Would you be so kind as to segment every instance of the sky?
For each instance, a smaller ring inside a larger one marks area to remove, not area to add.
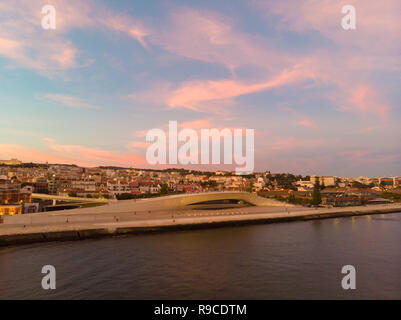
[[[1,0],[0,8],[0,159],[17,158],[25,162],[65,163],[86,166],[105,165],[150,168],[145,157],[147,146],[145,135],[152,128],[167,130],[169,120],[178,121],[180,129],[235,128],[255,129],[255,170],[262,171],[344,176],[401,176],[401,2],[397,0],[247,0],[154,0],[150,1],[134,0]],[[49,4],[56,9],[56,30],[42,29],[42,6]],[[344,15],[341,11],[344,5],[353,5],[356,10],[356,30],[344,30],[341,25]],[[232,169],[224,165],[198,166],[204,170]]]

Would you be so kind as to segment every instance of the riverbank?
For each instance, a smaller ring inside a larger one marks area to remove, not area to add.
[[[344,217],[401,212],[401,205],[397,204],[390,205],[364,206],[355,207],[323,209],[314,209],[302,210],[298,208],[284,209],[284,212],[271,212],[263,213],[267,209],[257,208],[253,210],[246,208],[237,211],[223,210],[217,212],[203,210],[199,214],[189,210],[178,213],[166,212],[155,214],[132,216],[128,218],[123,216],[100,219],[90,220],[90,217],[84,217],[79,221],[70,221],[66,211],[63,215],[58,215],[58,222],[52,222],[52,216],[48,216],[49,224],[44,217],[39,225],[17,224],[0,225],[0,246],[5,246],[53,241],[64,241],[77,240],[133,234],[140,234],[152,232],[160,232],[197,229],[214,228],[229,226],[237,226],[253,224],[261,224],[324,219],[331,219]]]

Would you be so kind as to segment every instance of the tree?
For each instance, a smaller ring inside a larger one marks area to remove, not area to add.
[[[120,194],[117,194],[117,200],[128,200],[135,199],[136,197],[136,195],[129,193],[124,193]]]
[[[209,181],[201,182],[201,186],[205,187],[209,186],[210,187],[215,187],[217,186],[217,182],[214,180],[207,180]]]
[[[318,205],[322,202],[320,188],[320,183],[319,178],[317,178],[314,187],[312,197],[312,205]]]
[[[165,183],[164,183],[161,185],[160,194],[164,195],[168,194],[168,185]]]
[[[254,184],[255,183],[251,182],[249,187],[247,188],[247,192],[250,192],[250,194],[253,190]]]
[[[292,193],[291,193],[288,199],[288,202],[294,204],[296,203],[296,198],[294,194]]]
[[[370,186],[361,183],[357,181],[353,181],[351,184],[351,187],[354,188],[367,188]]]
[[[338,178],[335,178],[335,187],[339,187],[339,183],[342,181]]]

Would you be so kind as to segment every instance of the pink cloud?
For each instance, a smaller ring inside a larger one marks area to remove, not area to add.
[[[98,22],[108,28],[114,31],[122,32],[137,40],[144,48],[148,49],[148,45],[146,42],[145,38],[149,36],[151,32],[146,28],[143,25],[140,21],[135,20],[128,16],[110,13],[103,13],[101,17],[98,18]]]
[[[194,129],[204,129],[213,128],[213,126],[210,120],[208,119],[197,119],[199,120],[195,120],[182,123],[179,123],[180,128],[185,129],[185,128]]]
[[[342,50],[334,53],[320,50],[309,56],[291,55],[281,50],[273,49],[268,40],[236,31],[231,20],[223,16],[207,11],[198,11],[190,9],[183,9],[173,15],[172,26],[165,32],[151,36],[151,41],[174,53],[190,58],[210,62],[223,64],[232,70],[239,66],[248,64],[257,65],[267,70],[274,70],[278,76],[273,80],[262,82],[235,79],[231,80],[209,80],[187,81],[169,94],[164,90],[165,103],[171,108],[184,107],[192,110],[216,113],[235,103],[235,98],[240,96],[254,93],[291,83],[296,83],[308,79],[313,81],[308,84],[316,86],[330,84],[337,85],[338,94],[345,94],[349,87],[355,86],[359,80],[357,76],[361,70],[365,71],[385,68],[393,69],[390,63],[381,63],[379,58],[374,56],[364,56],[356,58]],[[299,10],[291,9],[290,2],[284,2],[269,3],[268,7],[271,13],[282,15],[283,22],[288,23],[287,28],[301,32],[311,29],[319,29],[328,37],[335,37],[337,31],[341,33],[339,37],[344,37],[343,30],[340,24],[342,16],[341,5],[337,2],[330,1],[312,2],[308,0],[294,4]],[[303,74],[294,72],[288,72],[290,61],[296,61],[296,65],[302,67]],[[364,104],[353,97],[349,99],[356,109],[362,110]],[[380,22],[384,22],[391,12],[386,8],[381,14]],[[365,111],[374,114],[378,109],[372,103]],[[315,124],[307,123],[301,119],[298,124],[316,128]],[[381,119],[386,118],[386,107],[379,110]],[[366,11],[373,6],[370,4],[361,9]],[[349,37],[345,36],[346,41],[350,41]],[[339,70],[338,65],[344,65]],[[371,41],[364,41],[370,45]],[[390,61],[397,61],[389,57]],[[342,110],[353,111],[345,108]]]
[[[147,134],[148,130],[140,130],[133,132],[133,134],[132,135],[137,138],[145,138]]]
[[[55,140],[50,138],[42,138],[44,145],[39,148],[34,149],[23,145],[13,144],[0,144],[0,158],[17,158],[25,162],[34,162],[43,163],[47,162],[52,163],[76,164],[81,166],[92,167],[102,165],[129,166],[139,166],[146,167],[147,163],[145,157],[140,154],[132,153],[114,152],[98,148],[92,148],[76,145],[69,145],[57,144]]]
[[[74,163],[78,164],[82,162],[89,166],[108,165],[124,166],[137,165],[147,165],[146,160],[143,155],[112,152],[98,148],[92,148],[76,145],[66,145],[58,144],[52,139],[44,139],[46,146],[49,150],[50,154],[55,153],[70,163]]]
[[[62,69],[66,69],[74,65],[77,53],[77,49],[72,47],[66,47],[61,52],[56,54],[52,56],[52,58]]]
[[[299,119],[295,122],[299,125],[310,128],[314,129],[318,129],[318,127],[316,123],[312,120],[308,118],[302,113],[294,108],[290,107],[288,103],[279,103],[277,106],[278,109],[286,113],[287,117],[289,116],[293,116]]]
[[[151,144],[152,143],[141,141],[136,141],[129,143],[126,147],[129,149],[133,148],[144,149],[148,148]]]
[[[301,148],[316,148],[321,146],[324,145],[324,141],[320,139],[307,139],[297,138],[293,136],[289,136],[291,137],[281,138],[277,138],[279,139],[274,138],[270,144],[270,147],[272,150],[286,152]]]
[[[78,57],[79,52],[75,46],[63,36],[67,25],[71,28],[77,25],[81,19],[70,19],[75,15],[81,15],[86,5],[77,7],[75,1],[53,1],[52,4],[58,9],[57,14],[57,32],[50,31],[46,32],[40,26],[42,16],[41,9],[44,5],[42,1],[36,0],[22,0],[16,5],[12,2],[5,2],[0,8],[0,14],[2,17],[0,21],[0,55],[7,58],[11,61],[10,67],[20,67],[33,69],[46,76],[52,76],[59,71],[77,67],[79,66]],[[66,24],[65,21],[67,15],[70,18]]]
[[[80,98],[68,95],[60,94],[53,94],[47,93],[49,94],[38,95],[37,97],[41,99],[42,98],[55,102],[59,103],[72,108],[83,109],[98,109],[100,108],[96,106],[86,102],[86,101]]]
[[[237,67],[252,64],[265,68],[269,70],[274,69],[285,60],[286,54],[282,53],[278,54],[276,50],[269,43],[266,38],[237,31],[232,20],[222,15],[206,10],[196,10],[188,8],[184,8],[174,12],[171,17],[171,26],[157,33],[153,34],[150,38],[152,42],[175,54],[185,57],[202,61],[221,64],[226,66],[232,73]]]
[[[401,157],[400,154],[392,153],[385,153],[378,151],[373,151],[365,149],[360,149],[356,150],[341,152],[340,155],[346,159],[350,164],[355,165],[355,164],[359,166],[363,164],[368,164],[376,166],[379,164],[383,165],[389,163],[399,162]]]
[[[359,85],[352,91],[348,92],[348,97],[346,101],[343,105],[339,107],[340,110],[345,111],[353,112],[359,114],[364,117],[371,115],[376,117],[385,123],[388,120],[390,109],[388,105],[382,102],[382,99],[379,95],[371,86],[367,85]]]
[[[21,67],[35,70],[42,75],[52,77],[65,70],[87,66],[93,60],[83,58],[80,52],[71,41],[67,40],[67,32],[73,29],[81,28],[97,28],[101,27],[115,31],[123,31],[146,47],[145,38],[147,31],[137,22],[130,18],[114,14],[111,10],[100,3],[89,0],[84,2],[76,0],[52,0],[44,3],[40,0],[20,0],[17,6],[11,1],[2,3],[0,7],[0,55],[7,58],[11,61],[10,67]],[[46,31],[39,26],[42,18],[41,9],[45,4],[53,5],[56,9],[56,30]]]
[[[264,9],[268,16],[275,15],[280,18],[280,28],[299,32],[306,32],[312,30],[319,32],[323,36],[332,40],[341,45],[349,46],[350,44],[364,48],[370,51],[380,51],[384,52],[401,46],[401,21],[399,17],[399,12],[401,12],[401,3],[397,0],[387,0],[384,4],[374,0],[322,0],[318,1],[312,0],[301,0],[297,1],[273,1],[275,2],[258,1],[259,6]],[[356,10],[356,30],[351,32],[341,29],[341,21],[344,16],[341,11],[343,5],[353,5]],[[372,46],[372,38],[376,45]]]
[[[395,74],[401,71],[399,52],[401,45],[401,20],[398,15],[401,10],[401,2],[397,0],[388,0],[385,4],[372,0],[359,1],[355,0],[323,0],[319,1],[311,0],[301,0],[299,1],[276,1],[272,2],[260,1],[256,2],[270,20],[274,16],[280,20],[276,27],[280,30],[288,30],[300,33],[317,32],[332,42],[332,49],[312,47],[308,56],[298,58],[309,62],[309,66],[315,75],[313,86],[332,85],[336,86],[329,95],[336,109],[354,113],[364,118],[368,115],[375,116],[381,121],[388,119],[391,109],[385,101],[385,89],[366,81],[371,77],[372,72],[383,71],[391,72]],[[352,5],[356,8],[357,30],[347,31],[342,29],[341,21],[344,16],[341,11],[343,5]],[[340,108],[336,107],[340,104]]]
[[[298,120],[298,124],[302,126],[308,127],[314,129],[318,129],[318,127],[316,123],[314,121],[306,119],[304,119],[299,121]]]
[[[367,83],[366,79],[375,71],[382,70],[398,72],[397,67],[400,64],[395,64],[393,60],[383,60],[378,57],[366,57],[356,58],[350,53],[346,53],[340,50],[339,52],[330,52],[323,50],[310,55],[300,60],[307,70],[309,70],[311,80],[306,87],[297,87],[302,91],[309,88],[320,88],[330,86],[331,90],[320,97],[331,101],[334,108],[339,111],[344,111],[353,113],[363,118],[369,116],[374,116],[381,121],[386,121],[389,117],[392,108],[389,105],[385,96],[391,88],[392,84],[385,87],[380,84]],[[280,109],[291,113],[303,120],[308,116],[302,114],[294,108],[290,108],[284,104],[279,106]],[[313,90],[313,98],[315,99],[321,94]],[[311,98],[306,90],[303,99]],[[338,65],[343,65],[339,69]]]
[[[379,101],[376,92],[371,88],[367,86],[360,86],[354,91],[350,100],[356,108],[357,111],[363,113],[363,114],[370,113],[379,117],[384,121],[388,119],[389,107]]]
[[[292,69],[283,71],[272,79],[262,83],[251,84],[232,80],[208,81],[194,81],[183,84],[182,87],[174,91],[168,99],[167,104],[170,108],[183,107],[197,111],[201,111],[210,102],[222,102],[233,99],[239,96],[263,91],[290,84],[310,78],[314,77],[313,73],[302,65],[295,65]]]
[[[185,122],[177,122],[178,126],[177,131],[178,132],[185,129],[192,129],[196,131],[199,138],[201,135],[201,129],[215,129],[219,130],[228,129],[232,133],[234,133],[234,129],[242,129],[242,134],[245,135],[246,128],[235,128],[227,126],[220,124],[216,124],[210,119],[199,119]],[[142,130],[134,133],[134,137],[146,139],[145,138],[148,132],[147,130]],[[169,130],[169,123],[165,123],[157,128],[164,131],[168,138],[170,133]],[[132,146],[135,145],[138,147],[145,145],[141,142],[133,142],[128,145]]]
[[[0,54],[7,55],[5,54],[15,52],[21,47],[21,43],[20,43],[16,41],[4,38],[0,38]]]
[[[380,129],[382,129],[382,126],[380,125],[376,125],[378,126],[372,126],[364,128],[358,131],[358,133],[364,134],[367,133],[379,130]]]
[[[145,90],[141,92],[137,92],[129,94],[127,98],[140,102],[145,103],[158,104],[162,104],[166,101],[172,90],[172,84],[168,82],[156,82],[151,84],[150,88]]]
[[[46,151],[39,151],[25,146],[13,144],[0,144],[0,153],[2,158],[16,158],[24,162],[32,162],[43,163],[47,162],[54,163],[64,163],[69,164],[74,163],[68,158],[64,158],[63,156],[51,154]],[[80,159],[76,159],[78,164],[85,166],[90,166],[91,164],[85,162]]]

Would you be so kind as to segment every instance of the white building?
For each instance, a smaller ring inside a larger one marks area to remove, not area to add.
[[[118,180],[119,181],[111,181],[107,182],[107,191],[114,195],[118,195],[131,192],[131,187],[128,183],[124,182],[122,182]]]
[[[320,176],[313,175],[310,177],[310,181],[312,182],[313,186],[319,178],[320,185],[329,186],[335,186],[335,177],[333,176]]]

